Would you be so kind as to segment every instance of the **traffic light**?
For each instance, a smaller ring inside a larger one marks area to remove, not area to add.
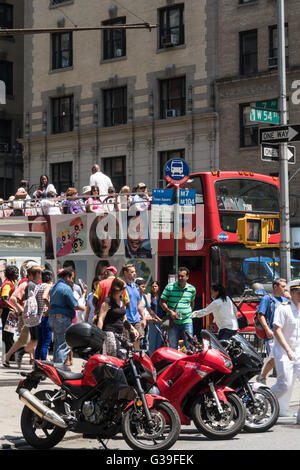
[[[238,237],[238,241],[247,245],[253,245],[257,246],[262,245],[267,245],[269,232],[268,227],[268,219],[263,216],[255,215],[245,215],[245,218],[238,219],[237,228]]]

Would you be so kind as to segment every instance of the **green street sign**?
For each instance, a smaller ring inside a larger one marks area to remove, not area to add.
[[[259,122],[275,124],[279,124],[280,122],[280,116],[278,112],[274,111],[273,111],[251,108],[250,113],[250,121],[253,122]]]
[[[270,100],[266,100],[254,102],[251,103],[250,106],[252,108],[267,110],[272,111],[277,111],[278,109],[278,99],[272,99]]]

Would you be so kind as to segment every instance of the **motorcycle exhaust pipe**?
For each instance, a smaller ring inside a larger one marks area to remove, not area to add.
[[[43,419],[61,428],[67,428],[67,423],[55,412],[49,408],[45,405],[27,389],[22,388],[18,391],[20,400],[24,402],[26,406],[30,408],[33,412]]]

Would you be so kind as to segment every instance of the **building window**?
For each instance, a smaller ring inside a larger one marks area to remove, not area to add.
[[[258,57],[257,56],[257,30],[252,30],[250,31],[240,32],[240,74],[243,75],[254,73],[256,73],[258,69],[257,62]]]
[[[164,48],[184,44],[184,4],[180,5],[177,5],[160,9],[159,12],[159,48]]]
[[[180,116],[185,115],[186,109],[186,88],[185,77],[181,77],[179,78],[169,79],[165,80],[161,80],[160,85],[160,116],[162,119],[172,117]]]
[[[258,0],[239,0],[239,4],[244,4],[251,3],[256,1]]]
[[[12,29],[13,27],[13,6],[5,3],[0,2],[0,28],[5,29]]]
[[[72,0],[51,0],[51,6],[54,6],[58,4],[65,3],[73,3]]]
[[[240,105],[240,147],[247,147],[258,146],[258,124],[253,123],[250,119],[250,104]]]
[[[51,164],[51,181],[55,188],[58,194],[65,193],[68,188],[73,186],[73,182],[72,173],[73,169],[72,166],[72,162],[64,162],[60,163],[55,163]]]
[[[103,31],[103,58],[104,60],[117,58],[126,56],[126,29],[108,29]],[[102,23],[104,26],[108,26],[124,24],[126,23],[126,16],[121,18],[114,19],[112,20],[108,20]]]
[[[126,156],[120,156],[116,157],[105,158],[102,160],[103,172],[110,177],[115,189],[118,193],[122,187],[126,184]]]
[[[13,94],[13,63],[9,61],[5,60],[0,60],[0,80],[4,81],[6,86],[6,94],[12,96]]]
[[[11,151],[11,121],[9,120],[0,119],[0,153],[10,153]]]
[[[165,186],[166,185],[166,181],[164,177],[164,167],[167,161],[173,158],[179,158],[184,159],[185,157],[185,149],[181,149],[177,150],[171,150],[159,152],[159,164],[158,173],[159,171],[158,177],[159,187],[161,188]]]
[[[56,33],[52,34],[52,69],[59,69],[73,66],[73,54],[72,33],[70,32],[66,33]]]
[[[69,132],[73,130],[73,96],[65,96],[67,97],[53,98],[52,101],[52,131],[55,135],[55,133],[60,133]]]
[[[104,126],[114,126],[124,124],[127,122],[127,88],[125,87],[113,88],[115,89],[104,90],[103,94],[104,100]]]
[[[269,68],[272,68],[277,67],[278,63],[278,30],[277,25],[273,26],[269,26],[269,53],[268,64]],[[286,62],[286,66],[288,66],[289,60],[289,54],[288,31],[288,26],[289,25],[285,24],[285,50]]]

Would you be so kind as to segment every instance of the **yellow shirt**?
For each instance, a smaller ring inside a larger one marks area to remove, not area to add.
[[[1,297],[8,297],[9,299],[11,292],[12,288],[10,284],[5,284],[3,288],[1,290]],[[13,285],[17,284],[16,283],[12,281]]]
[[[100,282],[99,282],[96,289],[94,293],[94,297],[95,297],[99,300],[100,300],[102,292],[102,290]],[[129,302],[129,296],[126,288],[124,295],[124,299],[126,304],[130,303]],[[114,278],[114,276],[110,276],[106,279],[113,278]]]

